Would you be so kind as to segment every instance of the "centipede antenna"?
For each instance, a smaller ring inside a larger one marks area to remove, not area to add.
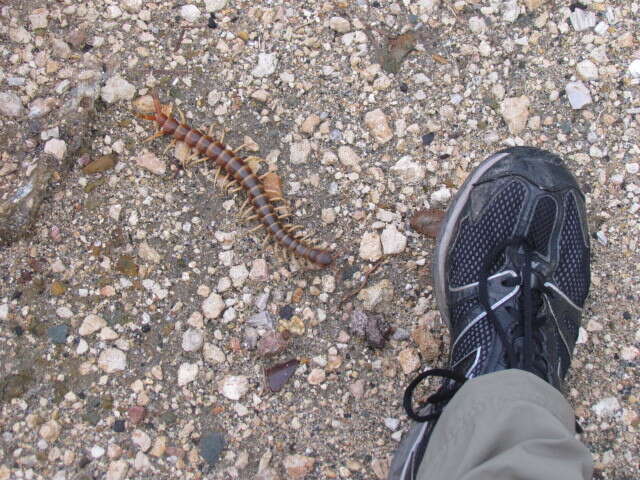
[[[230,193],[236,193],[244,189],[243,188],[242,186],[241,186],[239,186],[229,190]]]
[[[233,149],[233,153],[237,155],[241,150],[246,148],[249,145],[245,144],[243,144],[234,150]]]

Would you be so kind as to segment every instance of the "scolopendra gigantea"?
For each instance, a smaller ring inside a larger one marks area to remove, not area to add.
[[[255,216],[270,235],[283,247],[319,266],[324,267],[329,266],[333,261],[333,255],[327,250],[305,245],[301,239],[292,233],[293,229],[283,225],[275,207],[269,198],[260,179],[251,169],[244,160],[222,142],[216,140],[189,126],[182,122],[177,121],[170,112],[164,113],[157,94],[152,94],[155,114],[147,114],[137,113],[138,117],[156,122],[158,128],[157,132],[149,140],[165,135],[170,135],[177,141],[183,141],[191,148],[212,161],[219,167],[218,173],[222,170],[239,184],[238,189],[244,189],[248,196],[247,200],[254,210]]]

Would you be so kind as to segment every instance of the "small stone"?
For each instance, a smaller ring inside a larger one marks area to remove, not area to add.
[[[371,131],[377,142],[383,144],[389,141],[393,137],[393,133],[388,123],[387,118],[383,111],[380,109],[376,109],[365,114],[364,123]]]
[[[166,171],[166,166],[164,162],[157,157],[153,152],[145,151],[136,158],[137,165],[157,175],[163,175]]]
[[[363,379],[359,379],[352,383],[349,387],[349,389],[351,393],[356,400],[360,400],[364,397],[365,387],[365,382]]]
[[[260,356],[264,357],[281,353],[287,348],[287,341],[280,332],[271,331],[266,333],[257,343],[257,352]]]
[[[58,325],[47,328],[47,335],[53,344],[65,344],[67,338],[69,334],[69,325]]]
[[[416,370],[420,367],[420,359],[415,349],[411,348],[406,348],[401,351],[398,356],[398,360],[404,373],[407,375]]]
[[[486,23],[484,19],[476,16],[470,17],[468,22],[470,31],[477,34],[485,33],[486,29]]]
[[[204,337],[202,331],[198,329],[189,329],[183,334],[182,343],[182,347],[184,351],[189,352],[194,352],[199,350],[203,347]]]
[[[138,251],[138,256],[142,259],[154,263],[159,263],[162,257],[158,253],[155,249],[154,249],[145,241],[140,244]]]
[[[347,33],[351,30],[351,26],[350,22],[346,19],[338,16],[330,17],[329,23],[329,27],[333,30],[339,33]]]
[[[107,373],[112,373],[126,369],[126,354],[120,350],[116,348],[107,348],[101,352],[98,361],[98,365],[101,369]]]
[[[351,147],[347,146],[341,146],[338,150],[338,157],[341,163],[357,172],[361,172],[361,159]]]
[[[147,412],[145,407],[141,406],[133,406],[128,409],[127,414],[130,422],[134,425],[136,425],[142,422],[146,416]]]
[[[125,480],[128,472],[128,463],[124,460],[118,460],[110,463],[104,480]]]
[[[320,124],[321,120],[319,116],[315,114],[311,114],[305,119],[300,128],[301,132],[308,134],[312,134],[317,126]]]
[[[640,59],[636,59],[631,62],[628,68],[629,72],[633,78],[640,78]]]
[[[418,347],[426,363],[431,363],[437,360],[440,350],[439,343],[433,334],[427,329],[421,326],[417,326],[411,333],[411,337]]]
[[[307,378],[308,383],[312,385],[318,385],[324,382],[325,378],[326,378],[326,374],[324,370],[320,368],[313,368]]]
[[[105,453],[105,449],[97,445],[93,447],[92,447],[90,451],[92,457],[95,459],[101,458]]]
[[[542,4],[546,2],[548,0],[525,0],[525,5],[528,11],[533,11],[539,8]]]
[[[55,105],[55,100],[50,97],[48,98],[38,98],[32,101],[29,107],[28,118],[34,119],[36,118],[40,118],[48,114]]]
[[[638,162],[630,162],[625,165],[625,167],[626,171],[630,174],[634,175],[638,173],[640,170],[640,166]]]
[[[97,315],[93,314],[88,314],[85,318],[82,323],[79,330],[79,334],[82,336],[87,336],[93,334],[107,325],[106,321],[101,317]]]
[[[61,432],[61,428],[59,424],[54,420],[50,420],[42,425],[39,430],[39,434],[41,438],[42,438],[48,442],[55,442],[59,436]]]
[[[387,278],[370,287],[363,289],[358,293],[357,298],[362,301],[365,310],[373,310],[380,304],[389,304],[393,296],[393,286]]]
[[[192,23],[197,21],[201,14],[200,10],[194,5],[189,4],[181,7],[180,10],[180,16],[185,20]]]
[[[225,446],[225,442],[223,434],[218,432],[205,432],[199,442],[199,448],[201,457],[211,466],[216,465]]]
[[[622,348],[620,355],[622,359],[626,361],[631,362],[635,360],[638,356],[640,354],[640,350],[637,348],[633,346],[627,346]]]
[[[247,324],[253,327],[266,329],[273,330],[274,326],[274,320],[272,315],[267,311],[262,311],[252,316],[247,320]]]
[[[8,318],[9,307],[7,303],[2,303],[4,304],[0,304],[0,319],[1,321],[5,321],[9,319]]]
[[[391,172],[399,177],[402,182],[413,184],[421,182],[425,176],[426,170],[425,166],[413,161],[411,156],[402,156],[390,169]]]
[[[227,0],[205,0],[205,8],[207,12],[215,12],[224,9],[227,3]]]
[[[48,22],[48,11],[43,8],[38,8],[33,11],[28,17],[31,24],[32,30],[37,29],[43,29],[47,28]]]
[[[590,332],[602,331],[603,327],[601,323],[594,319],[590,319],[588,323],[587,322],[586,330]]]
[[[142,0],[121,0],[122,5],[125,10],[131,13],[137,13],[141,10],[142,6]]]
[[[590,408],[597,415],[601,417],[612,416],[620,410],[620,405],[616,397],[608,397],[604,398]]]
[[[512,23],[516,21],[520,13],[520,8],[518,4],[518,0],[506,0],[502,5],[503,12],[502,15],[503,20],[509,23]]]
[[[202,310],[205,317],[209,319],[214,319],[219,317],[222,312],[225,308],[225,304],[221,296],[216,293],[212,293],[202,302]]]
[[[79,49],[86,45],[87,37],[87,32],[81,28],[77,28],[70,31],[68,35],[65,38],[66,41],[71,44],[74,48]]]
[[[249,388],[249,383],[246,376],[237,376],[227,375],[218,383],[218,392],[230,400],[237,401],[245,395]]]
[[[178,370],[178,385],[182,387],[194,381],[197,377],[199,370],[198,364],[194,363],[188,363],[186,362],[181,364]]]
[[[447,187],[443,187],[438,190],[432,193],[430,197],[431,201],[435,204],[446,204],[451,197],[451,191]]]
[[[291,360],[265,368],[265,376],[269,390],[275,393],[276,392],[280,391],[295,372],[299,364],[298,359],[291,359]]]
[[[52,138],[46,142],[44,149],[45,153],[51,154],[53,156],[58,160],[62,160],[66,154],[67,148],[66,142],[63,140]]]
[[[208,362],[213,364],[222,363],[227,359],[222,349],[215,345],[211,343],[205,343],[203,347],[203,356],[204,360]]]
[[[311,457],[300,455],[287,455],[283,461],[283,465],[286,471],[288,479],[295,480],[300,480],[306,477],[310,473],[312,472],[315,464],[315,459]]]
[[[258,78],[265,77],[272,75],[276,70],[278,60],[276,54],[274,53],[269,54],[265,53],[260,53],[258,56],[258,62],[256,67],[251,72],[253,76]]]
[[[576,31],[582,31],[586,30],[595,26],[597,22],[597,18],[594,12],[590,11],[583,10],[582,8],[575,8],[571,13],[569,17],[570,21],[572,25]]]
[[[92,161],[82,168],[82,172],[87,175],[104,172],[109,170],[115,166],[117,162],[117,157],[113,155],[103,155]]]
[[[308,139],[304,139],[299,142],[296,142],[291,145],[290,154],[290,159],[291,163],[295,165],[302,164],[306,162],[311,152],[311,144]]]
[[[242,287],[249,275],[249,272],[244,264],[234,266],[229,269],[229,275],[231,278],[233,286],[237,288]]]
[[[135,87],[130,83],[121,77],[117,75],[110,78],[102,89],[101,98],[107,103],[114,103],[123,100],[132,100],[135,93]]]
[[[252,267],[249,273],[249,278],[253,281],[263,282],[268,280],[269,276],[267,262],[263,259],[257,259],[253,261]]]
[[[530,104],[530,99],[526,96],[522,96],[520,97],[516,97],[506,98],[501,104],[501,113],[509,129],[510,133],[516,135],[523,131],[526,126],[529,113],[528,109]]]
[[[369,261],[374,262],[378,260],[382,257],[382,247],[380,237],[377,232],[366,232],[362,237],[359,250],[359,254],[362,259]]]
[[[396,431],[398,428],[400,423],[399,419],[390,417],[388,417],[384,419],[384,423],[386,427],[392,431]]]
[[[405,235],[398,231],[394,224],[389,224],[383,231],[381,235],[381,240],[384,254],[386,255],[402,253],[405,249],[407,244],[407,238]]]
[[[53,296],[59,296],[63,295],[66,291],[66,287],[62,282],[58,281],[57,281],[52,282],[52,283],[50,291]]]
[[[587,105],[592,103],[592,98],[590,92],[588,88],[584,83],[580,81],[566,83],[565,90],[569,101],[573,110],[578,110],[582,108]]]
[[[585,81],[588,81],[597,79],[599,75],[598,68],[592,61],[588,59],[578,63],[576,66],[577,73],[580,78]]]
[[[132,442],[141,450],[139,451],[145,452],[149,450],[151,446],[151,440],[148,434],[141,430],[137,429],[132,432],[131,438]]]

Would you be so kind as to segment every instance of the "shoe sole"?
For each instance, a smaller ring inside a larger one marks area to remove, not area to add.
[[[437,305],[442,317],[450,327],[450,320],[448,307],[446,297],[447,292],[446,285],[446,262],[449,246],[457,230],[460,215],[469,197],[470,193],[478,179],[488,170],[499,161],[510,155],[509,151],[494,154],[486,159],[467,177],[455,196],[448,208],[437,236],[434,258],[433,262],[434,282]]]

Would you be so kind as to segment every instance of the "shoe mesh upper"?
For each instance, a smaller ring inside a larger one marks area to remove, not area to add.
[[[570,298],[572,302],[580,307],[583,306],[588,293],[590,272],[589,265],[589,249],[585,244],[583,232],[581,227],[579,214],[573,194],[569,193],[565,196],[565,218],[561,233],[560,243],[559,262],[554,276],[558,287]]]
[[[536,251],[545,256],[548,254],[548,248],[550,237],[552,233],[555,221],[557,208],[555,202],[552,197],[546,196],[540,199],[537,204],[534,213],[529,229],[527,237]]]
[[[525,187],[517,181],[513,181],[501,190],[490,203],[479,220],[472,223],[469,218],[465,218],[461,223],[458,237],[450,256],[449,267],[449,282],[452,287],[463,286],[477,281],[485,257],[489,251],[513,233],[525,195]],[[495,273],[501,262],[497,262],[491,273]]]
[[[455,369],[466,375],[470,378],[476,375],[475,370],[484,366],[488,354],[493,341],[493,328],[488,318],[484,317],[467,330],[464,335],[455,346],[452,355],[451,364],[455,365]],[[472,371],[468,371],[475,360],[476,354],[469,356],[469,352],[474,352],[480,347],[480,357],[477,364]]]

